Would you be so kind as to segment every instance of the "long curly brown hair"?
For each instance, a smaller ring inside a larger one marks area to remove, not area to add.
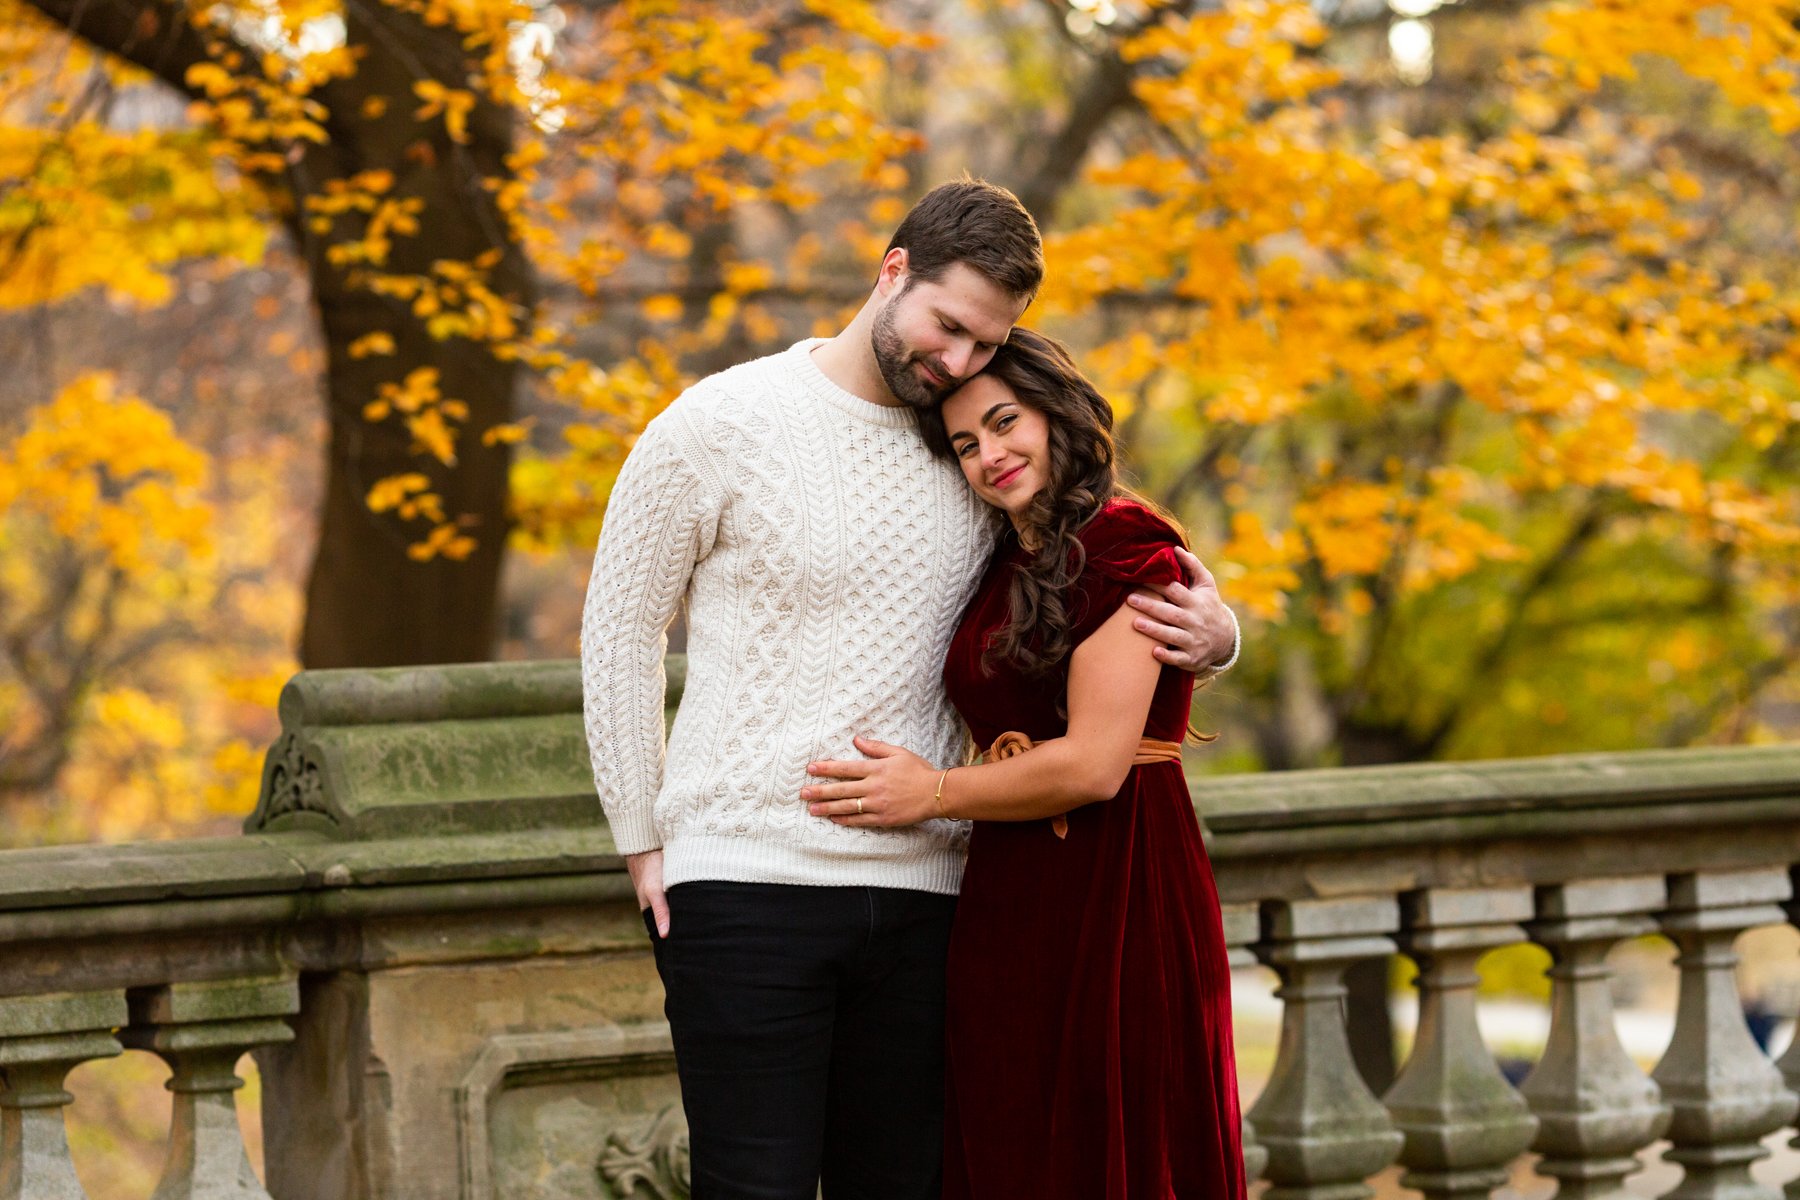
[[[1085,549],[1076,534],[1115,496],[1128,495],[1163,515],[1159,509],[1120,484],[1116,472],[1112,406],[1083,374],[1061,342],[1022,327],[998,348],[983,373],[1001,380],[1021,404],[1044,415],[1048,429],[1049,479],[1029,503],[1021,519],[1022,539],[1036,551],[1014,574],[1009,591],[1009,620],[985,649],[984,664],[1007,659],[1033,675],[1046,673],[1071,654],[1070,616],[1064,604],[1085,565]],[[939,405],[921,425],[932,450],[953,458]]]

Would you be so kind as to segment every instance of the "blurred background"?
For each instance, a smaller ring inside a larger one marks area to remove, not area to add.
[[[867,295],[892,226],[929,185],[967,172],[1014,188],[1046,231],[1049,279],[1025,321],[1068,340],[1114,402],[1132,481],[1180,515],[1245,625],[1243,661],[1199,700],[1196,721],[1223,734],[1195,763],[1238,771],[1783,739],[1800,727],[1800,299],[1794,214],[1800,194],[1800,6],[1790,2],[1114,0],[570,0],[0,0],[0,845],[231,833],[253,804],[280,684],[298,667],[570,656],[607,488],[637,430],[696,376],[837,328]],[[1747,994],[1793,998],[1792,946],[1753,958]],[[1505,962],[1491,990],[1541,999],[1541,963]]]

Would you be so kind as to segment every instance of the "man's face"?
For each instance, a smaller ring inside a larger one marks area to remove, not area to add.
[[[935,282],[901,274],[885,305],[874,316],[871,344],[882,376],[893,396],[915,409],[928,410],[962,382],[978,373],[990,360],[996,347],[1005,341],[1029,300],[1013,297],[966,264],[955,263]]]

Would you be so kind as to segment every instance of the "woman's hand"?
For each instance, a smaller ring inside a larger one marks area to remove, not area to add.
[[[814,783],[801,790],[801,798],[810,802],[809,812],[840,825],[860,827],[905,827],[937,816],[934,799],[940,770],[907,749],[859,736],[853,744],[869,758],[857,761],[818,761],[807,765],[808,774],[831,782]]]

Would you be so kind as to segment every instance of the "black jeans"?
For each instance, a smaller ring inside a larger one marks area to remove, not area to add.
[[[692,881],[669,889],[670,935],[659,940],[646,914],[666,1000],[690,1137],[694,1200],[815,1200],[822,1181],[824,1200],[937,1200],[940,1186],[943,1091],[944,970],[955,897],[915,891],[866,887],[824,887]]]

